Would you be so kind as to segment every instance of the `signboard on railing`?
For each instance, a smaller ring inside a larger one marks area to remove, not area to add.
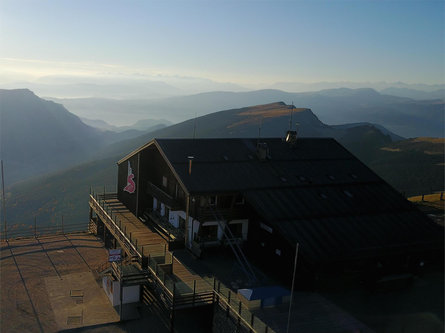
[[[121,261],[121,249],[110,249],[109,252],[109,256],[108,261],[111,262],[116,262]]]

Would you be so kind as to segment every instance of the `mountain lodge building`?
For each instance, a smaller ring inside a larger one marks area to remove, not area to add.
[[[392,268],[407,264],[415,266],[427,255],[443,246],[443,240],[437,226],[396,191],[332,138],[296,138],[296,133],[290,133],[285,141],[280,138],[254,139],[155,139],[118,161],[118,198],[133,214],[169,237],[171,248],[184,246],[197,256],[201,256],[207,247],[224,246],[241,247],[253,258],[258,257],[271,268],[289,276],[295,253],[295,245],[299,243],[299,267],[306,271],[317,271],[348,266],[366,270],[368,266],[384,265]]]
[[[290,298],[290,292],[281,286],[270,286],[269,276],[289,285],[297,257],[297,285],[305,289],[320,277],[353,273],[375,282],[385,276],[409,279],[431,258],[443,256],[443,228],[432,221],[337,142],[328,138],[298,138],[291,130],[285,138],[194,139],[154,139],[118,161],[118,193],[90,193],[90,231],[103,237],[106,247],[123,250],[123,258],[120,265],[114,262],[103,272],[103,285],[113,304],[124,304],[129,295],[160,311],[160,316],[173,333],[176,318],[182,317],[189,325],[205,325],[192,330],[208,332],[239,331],[240,327],[250,332],[281,332],[286,324],[260,315],[258,308],[277,306],[281,308]],[[226,276],[195,273],[204,267],[193,257],[211,258],[214,252],[231,252],[230,262],[244,277],[243,286],[227,288],[223,283],[232,284],[232,280],[220,282]],[[267,274],[258,278],[258,266]],[[328,316],[324,320],[329,328],[332,318]],[[121,295],[116,290],[111,285],[120,285]]]

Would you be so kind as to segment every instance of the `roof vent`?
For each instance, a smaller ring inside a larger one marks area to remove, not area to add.
[[[286,134],[286,136],[285,141],[291,145],[292,146],[296,143],[297,139],[297,131],[292,130],[288,130]]]
[[[270,150],[266,142],[258,142],[257,145],[256,153],[259,160],[264,160],[269,159],[271,158],[270,154]]]

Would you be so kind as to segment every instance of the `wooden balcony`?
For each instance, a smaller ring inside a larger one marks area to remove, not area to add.
[[[165,191],[154,184],[150,182],[148,182],[147,191],[148,194],[156,198],[160,201],[164,203],[166,205],[172,210],[177,210],[181,209],[184,210],[184,206],[185,206],[181,201],[177,199],[165,192]]]
[[[221,218],[226,221],[236,219],[243,219],[248,217],[243,207],[236,206],[232,208],[222,208],[215,206],[210,207],[199,207],[191,214],[197,217],[194,217],[201,222],[210,221],[220,220]]]

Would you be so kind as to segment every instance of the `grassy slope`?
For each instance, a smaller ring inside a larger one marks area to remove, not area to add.
[[[386,145],[380,149],[377,149],[368,157],[363,161],[372,169],[385,179],[395,188],[409,196],[436,191],[443,190],[445,181],[444,176],[444,151],[445,139],[435,138],[416,138],[397,142]]]
[[[116,162],[118,156],[113,157],[78,166],[73,168],[43,177],[15,185],[12,191],[7,191],[7,221],[9,221],[9,225],[16,225],[23,227],[33,224],[35,216],[37,220],[37,225],[55,225],[60,223],[63,214],[65,224],[75,224],[83,222],[88,223],[88,196],[91,186],[97,191],[106,187],[107,191],[115,191],[117,170]]]

